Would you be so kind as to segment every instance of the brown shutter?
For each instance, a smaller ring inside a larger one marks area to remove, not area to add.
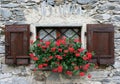
[[[113,25],[109,24],[88,24],[87,27],[87,47],[88,51],[94,51],[95,53],[95,55],[91,61],[99,64],[105,64],[110,65],[114,63],[114,29]]]
[[[5,60],[6,64],[14,64],[19,65],[23,64],[21,65],[25,64],[25,65],[30,63],[30,59],[28,55],[29,47],[29,34],[30,36],[29,31],[29,25],[6,25],[5,28],[5,36],[6,46],[5,44],[6,52],[6,58]]]

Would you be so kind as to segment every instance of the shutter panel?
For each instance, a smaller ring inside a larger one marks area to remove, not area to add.
[[[6,25],[5,28],[5,37],[6,45],[5,43],[6,54],[6,58],[5,60],[6,64],[14,64],[19,65],[23,64],[21,65],[26,65],[30,63],[30,59],[28,55],[29,47],[29,36],[30,34],[29,29],[29,25]]]
[[[114,29],[113,25],[109,24],[88,24],[87,27],[87,47],[88,51],[94,51],[95,53],[95,55],[91,61],[92,62],[94,62],[100,64],[105,64],[110,65],[114,63]]]

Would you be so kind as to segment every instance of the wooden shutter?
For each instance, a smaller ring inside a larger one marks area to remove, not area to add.
[[[6,58],[5,60],[6,64],[14,64],[18,65],[25,64],[25,65],[30,63],[30,59],[28,55],[29,47],[29,34],[30,36],[29,31],[29,25],[6,25],[5,28],[5,37],[6,45],[5,43],[6,53]]]
[[[87,47],[88,51],[94,51],[95,53],[95,55],[91,61],[92,62],[94,62],[100,64],[105,64],[110,65],[114,63],[114,29],[113,25],[109,24],[88,24],[87,27]]]

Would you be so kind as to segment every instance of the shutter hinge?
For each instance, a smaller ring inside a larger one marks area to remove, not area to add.
[[[87,32],[85,32],[85,36],[87,36]]]

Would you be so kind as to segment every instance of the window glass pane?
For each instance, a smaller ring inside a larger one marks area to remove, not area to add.
[[[56,30],[54,29],[41,29],[39,32],[39,38],[45,40],[49,40],[56,39]]]
[[[61,33],[64,33],[62,35],[68,38],[79,38],[79,37],[78,33],[79,29],[63,29],[62,28]]]

